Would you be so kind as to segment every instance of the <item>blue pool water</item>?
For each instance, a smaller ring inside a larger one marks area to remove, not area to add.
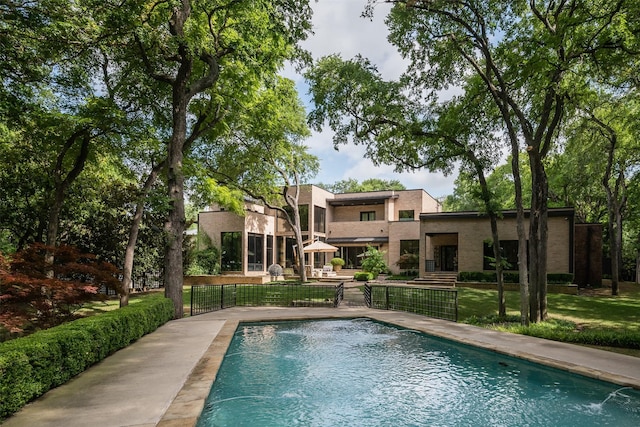
[[[616,426],[640,426],[640,392],[552,369],[408,330],[363,319],[241,324],[230,345],[197,426],[328,426],[370,427],[375,426]]]

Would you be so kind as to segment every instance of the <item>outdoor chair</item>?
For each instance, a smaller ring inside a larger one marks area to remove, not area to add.
[[[324,267],[323,265],[322,274],[326,277],[336,277],[336,275],[337,275],[335,271],[333,271],[333,267],[330,265],[325,265]]]

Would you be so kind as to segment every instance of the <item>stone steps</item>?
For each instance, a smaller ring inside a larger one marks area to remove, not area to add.
[[[408,284],[417,285],[440,286],[448,286],[455,287],[457,280],[457,272],[428,272],[425,276],[417,278],[410,282]]]

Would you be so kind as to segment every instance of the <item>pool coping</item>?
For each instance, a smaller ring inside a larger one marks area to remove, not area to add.
[[[240,323],[262,321],[267,322],[297,320],[365,318],[423,332],[427,334],[499,353],[625,387],[640,389],[640,358],[618,354],[597,349],[504,332],[500,332],[465,324],[430,318],[410,313],[362,308],[315,309],[293,308],[271,309],[251,308],[231,308],[203,315],[215,320],[224,320],[224,324],[192,371],[181,389],[171,403],[157,425],[161,427],[191,427],[196,425],[210,390],[231,340]]]

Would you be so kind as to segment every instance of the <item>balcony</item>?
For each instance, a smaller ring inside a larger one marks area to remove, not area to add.
[[[385,221],[343,221],[341,222],[332,222],[327,225],[327,237],[329,240],[343,238],[375,238],[373,239],[386,238],[388,241],[389,233],[389,223]]]

